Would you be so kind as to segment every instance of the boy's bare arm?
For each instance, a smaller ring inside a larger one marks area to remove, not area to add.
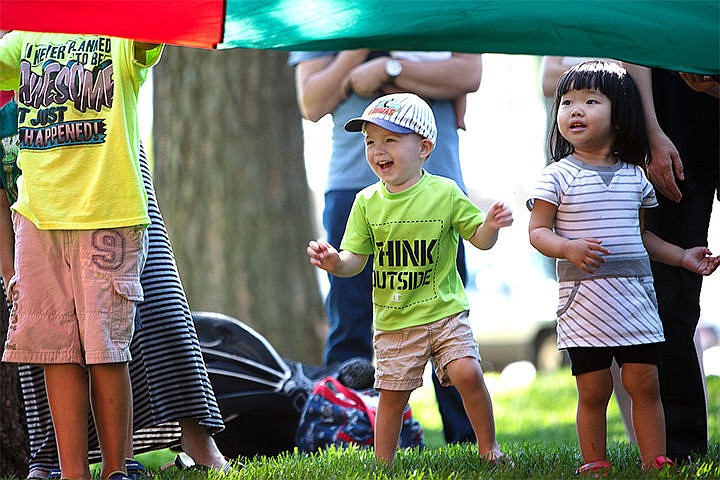
[[[351,277],[357,275],[364,269],[368,256],[356,254],[345,250],[338,252],[329,242],[322,240],[309,242],[307,249],[310,263],[338,277]]]
[[[513,221],[513,217],[512,210],[507,206],[501,202],[496,202],[489,208],[485,221],[476,230],[474,234],[469,240],[476,248],[486,250],[491,248],[497,241],[499,229],[512,225]]]

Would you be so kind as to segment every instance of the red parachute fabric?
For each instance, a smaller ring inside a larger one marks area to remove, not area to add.
[[[81,32],[89,34],[100,34],[130,38],[155,43],[169,43],[190,47],[213,48],[222,41],[225,18],[225,0],[115,0],[109,1],[87,0],[0,0],[0,26],[19,30],[70,33]],[[102,15],[102,24],[96,21]]]

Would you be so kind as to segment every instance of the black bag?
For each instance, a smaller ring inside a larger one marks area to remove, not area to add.
[[[223,454],[230,457],[264,455],[269,456],[294,449],[296,432],[299,419],[314,381],[308,377],[301,363],[284,360],[263,336],[239,320],[223,314],[208,312],[192,312],[208,374],[225,424],[225,429],[213,436]]]
[[[316,381],[329,375],[338,379],[343,384],[356,389],[372,387],[374,369],[371,362],[362,358],[350,359],[334,369],[308,365],[281,357],[268,340],[243,322],[224,314],[208,312],[192,312],[205,364],[226,428],[213,436],[222,453],[233,458],[242,455],[251,458],[256,455],[272,456],[295,448],[298,423]]]

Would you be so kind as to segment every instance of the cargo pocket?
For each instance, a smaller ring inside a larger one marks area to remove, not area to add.
[[[118,277],[113,280],[113,284],[115,292],[115,307],[113,310],[116,316],[113,322],[112,335],[113,340],[123,340],[128,339],[133,335],[136,305],[144,300],[143,289],[141,284],[137,277],[130,277],[126,278]]]

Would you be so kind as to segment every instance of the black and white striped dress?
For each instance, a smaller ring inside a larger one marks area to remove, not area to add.
[[[664,341],[663,327],[659,317],[649,257],[642,241],[639,209],[656,207],[657,201],[653,188],[640,167],[619,161],[609,166],[590,165],[570,156],[545,167],[530,196],[529,207],[536,198],[557,206],[554,229],[558,236],[571,239],[584,238],[598,238],[611,253],[603,256],[604,262],[591,274],[584,272],[567,260],[561,258],[557,264],[559,291],[557,318],[558,348],[587,347],[610,347],[656,343]]]
[[[133,450],[137,453],[178,445],[180,437],[180,429],[177,420],[181,418],[195,418],[213,434],[224,428],[218,405],[205,368],[194,324],[176,266],[168,235],[157,202],[148,161],[141,145],[140,152],[140,164],[144,183],[148,197],[151,224],[148,228],[149,236],[149,252],[141,278],[145,300],[138,307],[141,325],[136,331],[131,347],[132,357],[130,368],[133,389],[134,423]],[[42,367],[21,365],[19,370],[29,433],[31,454],[30,469],[37,468],[48,470],[58,467],[57,451],[50,413],[45,391]],[[100,457],[95,430],[90,428],[90,462],[98,462]]]

